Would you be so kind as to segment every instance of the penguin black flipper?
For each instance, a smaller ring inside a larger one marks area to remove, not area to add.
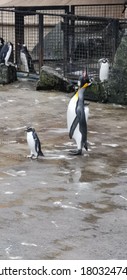
[[[82,135],[82,143],[85,149],[88,150],[87,143],[87,125],[84,111],[83,113],[84,117],[83,115],[79,120],[79,129]]]
[[[76,110],[76,114],[78,119],[79,125],[79,129],[81,133],[82,137],[82,144],[85,148],[86,150],[88,149],[87,146],[87,125],[86,118],[84,110],[84,102],[81,102],[85,100],[80,100],[80,97],[77,102]],[[84,97],[84,93],[85,89],[83,88],[82,87],[79,91],[79,95],[83,93],[82,97],[83,95]]]
[[[76,116],[72,124],[70,129],[69,134],[70,139],[72,139],[73,135],[74,132],[77,126],[79,121],[77,116]]]
[[[31,73],[36,73],[35,68],[34,70],[34,66],[31,55],[30,54],[28,51],[29,50],[26,50],[26,54],[27,56],[29,69]]]
[[[37,134],[34,130],[33,133],[33,137],[35,141],[35,149],[37,152],[39,157],[40,156],[44,156],[43,152],[41,150],[41,144]]]

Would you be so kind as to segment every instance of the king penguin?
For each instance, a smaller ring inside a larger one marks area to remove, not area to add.
[[[99,59],[99,61],[98,61],[100,65],[99,74],[99,78],[101,82],[107,81],[109,76],[109,60],[106,58],[101,58],[103,59]]]
[[[36,73],[36,70],[35,72],[33,61],[31,56],[28,50],[26,45],[24,44],[23,44],[20,50],[20,59],[24,72],[29,73],[27,74],[32,73]]]
[[[77,150],[71,151],[71,154],[74,155],[82,155],[83,146],[86,150],[88,150],[87,141],[87,124],[89,113],[89,109],[88,104],[86,104],[84,103],[85,97],[85,92],[87,88],[88,87],[92,84],[91,83],[87,74],[87,72],[86,70],[83,74],[83,75],[80,80],[80,87],[73,97],[71,99],[68,105],[67,112],[67,126],[69,134],[70,139],[74,139],[77,145]]]
[[[38,136],[34,128],[30,127],[27,127],[26,131],[27,133],[27,141],[29,148],[31,152],[30,155],[26,156],[28,157],[33,158],[35,159],[39,157],[37,156],[44,156],[43,152],[41,150],[41,144]]]
[[[13,46],[11,42],[7,42],[5,45],[4,43],[2,49],[1,47],[0,56],[0,63],[4,63],[7,67],[9,65],[9,61],[11,57],[13,50]]]

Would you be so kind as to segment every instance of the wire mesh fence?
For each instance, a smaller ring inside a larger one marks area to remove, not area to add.
[[[118,4],[113,4],[107,5],[101,4],[103,5],[89,5],[79,6],[75,6],[75,15],[86,16],[91,16],[96,17],[94,16],[108,18],[113,18],[124,19],[125,17],[125,13],[126,11],[124,5]]]
[[[32,58],[35,67],[36,73],[39,73],[42,65],[48,65],[56,69],[68,78],[74,79],[80,75],[84,68],[87,68],[90,76],[98,79],[98,69],[99,65],[98,61],[103,57],[107,57],[112,65],[114,59],[115,53],[127,26],[126,13],[126,8],[122,5],[96,5],[90,6],[75,6],[70,9],[44,10],[28,10],[24,9],[20,10],[10,9],[0,9],[0,36],[6,41],[11,41],[13,44],[13,61],[17,66],[18,71],[24,71],[21,64],[20,55],[19,44],[25,44]]]

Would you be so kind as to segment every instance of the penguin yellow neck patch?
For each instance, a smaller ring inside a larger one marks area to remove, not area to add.
[[[90,84],[91,83],[86,83],[81,87],[83,88],[87,88]],[[75,95],[75,98],[78,99],[78,90]]]
[[[87,88],[89,85],[89,83],[85,83],[82,87],[83,88]]]
[[[78,90],[74,96],[77,101],[78,98]]]

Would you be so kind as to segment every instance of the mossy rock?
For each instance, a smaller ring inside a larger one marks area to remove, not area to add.
[[[105,91],[105,88],[104,83],[100,83],[98,82],[94,83],[94,81],[91,86],[86,89],[85,94],[85,100],[87,100],[97,102],[107,102],[107,95]]]
[[[73,92],[74,90],[74,86],[66,79],[55,70],[52,68],[47,66],[43,66],[41,69],[39,81],[37,83],[36,89],[39,90],[57,90],[65,92]]]
[[[16,67],[12,65],[5,66],[7,65],[4,64],[0,64],[0,84],[8,84],[13,82],[17,80],[17,76]]]
[[[105,88],[108,98],[108,102],[113,103],[125,105],[127,105],[127,35],[125,34],[121,41],[121,42],[116,52],[113,65],[109,78],[108,82]]]

